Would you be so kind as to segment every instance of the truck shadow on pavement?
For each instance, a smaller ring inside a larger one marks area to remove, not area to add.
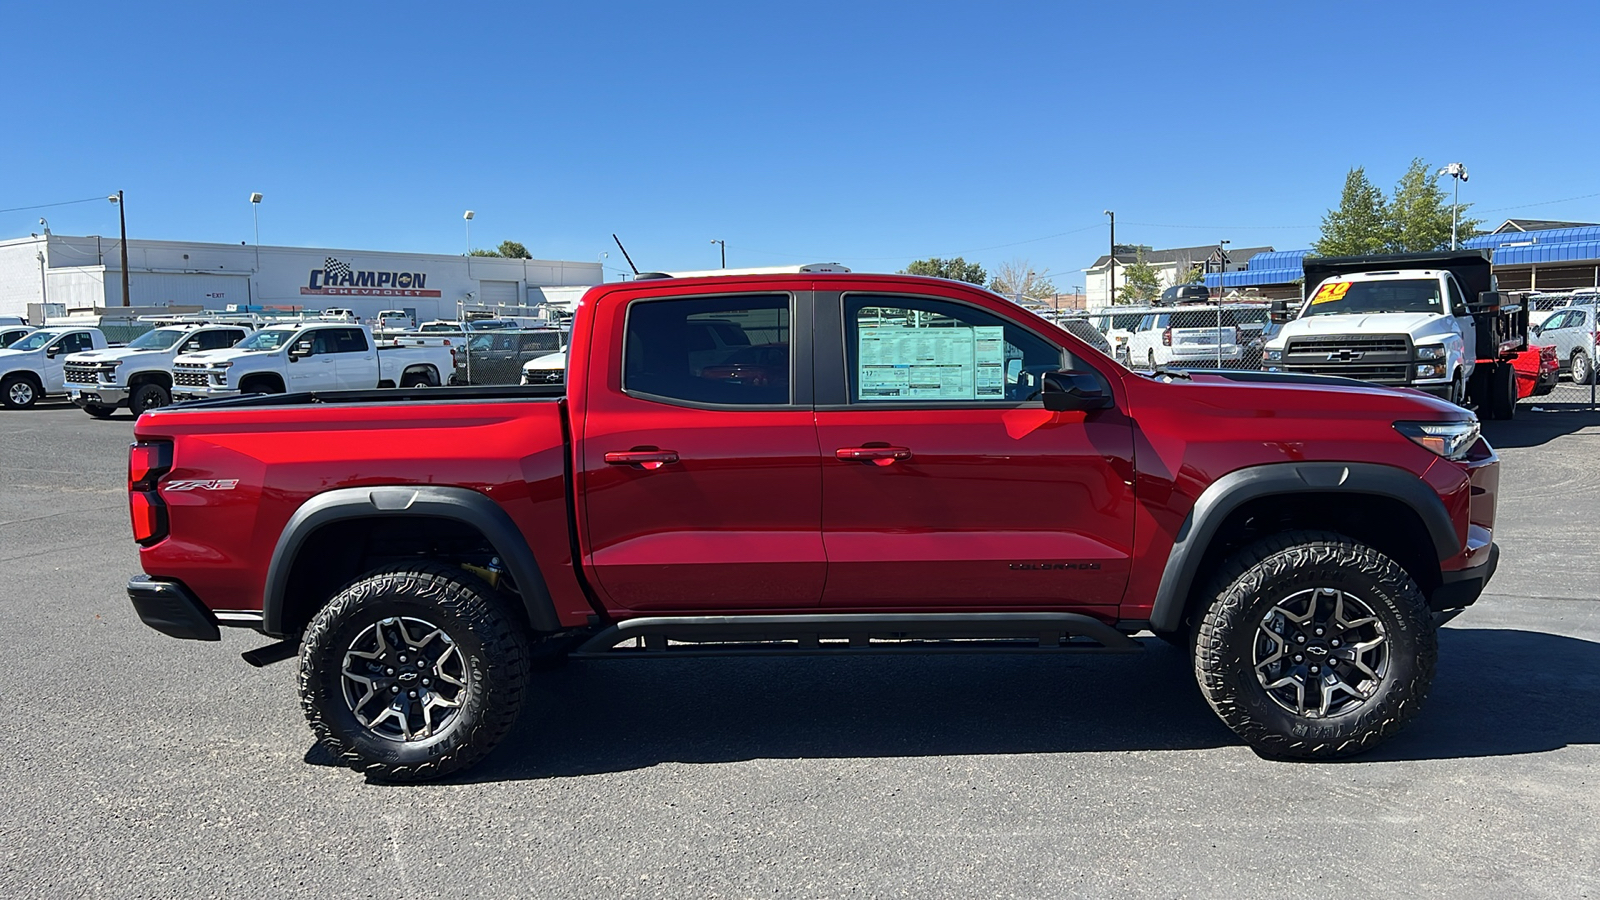
[[[1585,398],[1583,403],[1554,402],[1544,403],[1526,401],[1518,407],[1516,418],[1508,421],[1482,421],[1482,433],[1492,446],[1498,449],[1541,446],[1564,436],[1589,428],[1600,429],[1600,412],[1592,409]],[[1540,411],[1534,412],[1532,407],[1537,407]]]
[[[761,759],[918,757],[951,755],[1193,750],[1242,746],[1200,698],[1185,654],[1149,638],[1145,654],[1085,658],[962,656],[897,658],[789,658],[661,661],[575,662],[554,673],[539,673],[517,728],[489,758],[454,781],[479,782],[555,778],[642,769],[665,763],[715,763]],[[1572,744],[1600,744],[1600,643],[1527,631],[1451,628],[1441,631],[1441,660],[1432,696],[1419,719],[1389,743],[1348,763],[1500,756],[1548,751]],[[329,763],[314,749],[307,762]]]

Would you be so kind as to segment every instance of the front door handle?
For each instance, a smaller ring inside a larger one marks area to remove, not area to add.
[[[604,461],[610,465],[626,465],[648,470],[658,469],[667,464],[679,462],[680,457],[676,451],[651,448],[636,448],[628,451],[612,451],[604,453]]]
[[[856,461],[881,466],[888,466],[897,461],[912,459],[912,452],[909,448],[879,444],[870,444],[865,446],[840,448],[835,451],[836,458],[843,461]]]

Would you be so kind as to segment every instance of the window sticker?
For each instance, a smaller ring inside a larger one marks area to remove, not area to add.
[[[1335,302],[1343,299],[1350,289],[1352,282],[1329,282],[1321,285],[1312,299],[1312,304],[1317,304],[1329,302]]]
[[[875,327],[862,327],[858,333],[858,395],[860,400],[950,400],[1005,399],[1005,351],[1003,326],[950,326],[918,327],[906,325],[881,324]]]

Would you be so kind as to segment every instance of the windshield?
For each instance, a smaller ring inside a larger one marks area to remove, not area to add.
[[[459,325],[452,323],[432,323],[423,325],[419,330],[422,333],[458,333],[462,330]]]
[[[158,328],[142,335],[127,344],[128,349],[149,350],[163,350],[168,349],[177,343],[188,331],[181,329],[174,329]]]
[[[483,351],[493,349],[494,339],[493,335],[483,335],[472,337],[469,343],[470,350]]]
[[[35,332],[11,345],[8,349],[23,351],[30,351],[39,349],[51,340],[59,336],[59,332]]]
[[[515,323],[507,321],[484,320],[471,323],[471,329],[475,331],[481,331],[502,329],[506,329],[515,327]]]
[[[1439,281],[1435,279],[1396,279],[1391,280],[1346,282],[1336,281],[1324,282],[1312,297],[1303,315],[1308,316],[1343,314],[1410,313],[1441,313],[1444,309]]]
[[[275,350],[287,344],[296,333],[298,329],[274,329],[270,328],[257,331],[235,345],[233,349],[252,351],[270,351]]]

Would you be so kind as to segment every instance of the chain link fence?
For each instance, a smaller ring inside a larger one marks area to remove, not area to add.
[[[521,383],[524,366],[530,362],[561,351],[565,345],[562,332],[550,329],[504,330],[470,335],[464,346],[456,352],[455,383],[463,385],[504,385]]]
[[[1146,307],[1120,306],[1060,315],[1057,322],[1133,369],[1273,369],[1345,376],[1378,383],[1405,383],[1418,377],[1418,368],[1431,363],[1417,358],[1404,335],[1371,335],[1301,338],[1268,359],[1266,345],[1280,329],[1271,322],[1271,303],[1246,301],[1196,307]],[[1600,341],[1597,337],[1593,307],[1585,311],[1565,312],[1553,322],[1557,327],[1531,332],[1529,351],[1516,359],[1520,404],[1539,408],[1600,410],[1600,389],[1595,362],[1600,356]],[[1435,378],[1442,396],[1449,388]]]

